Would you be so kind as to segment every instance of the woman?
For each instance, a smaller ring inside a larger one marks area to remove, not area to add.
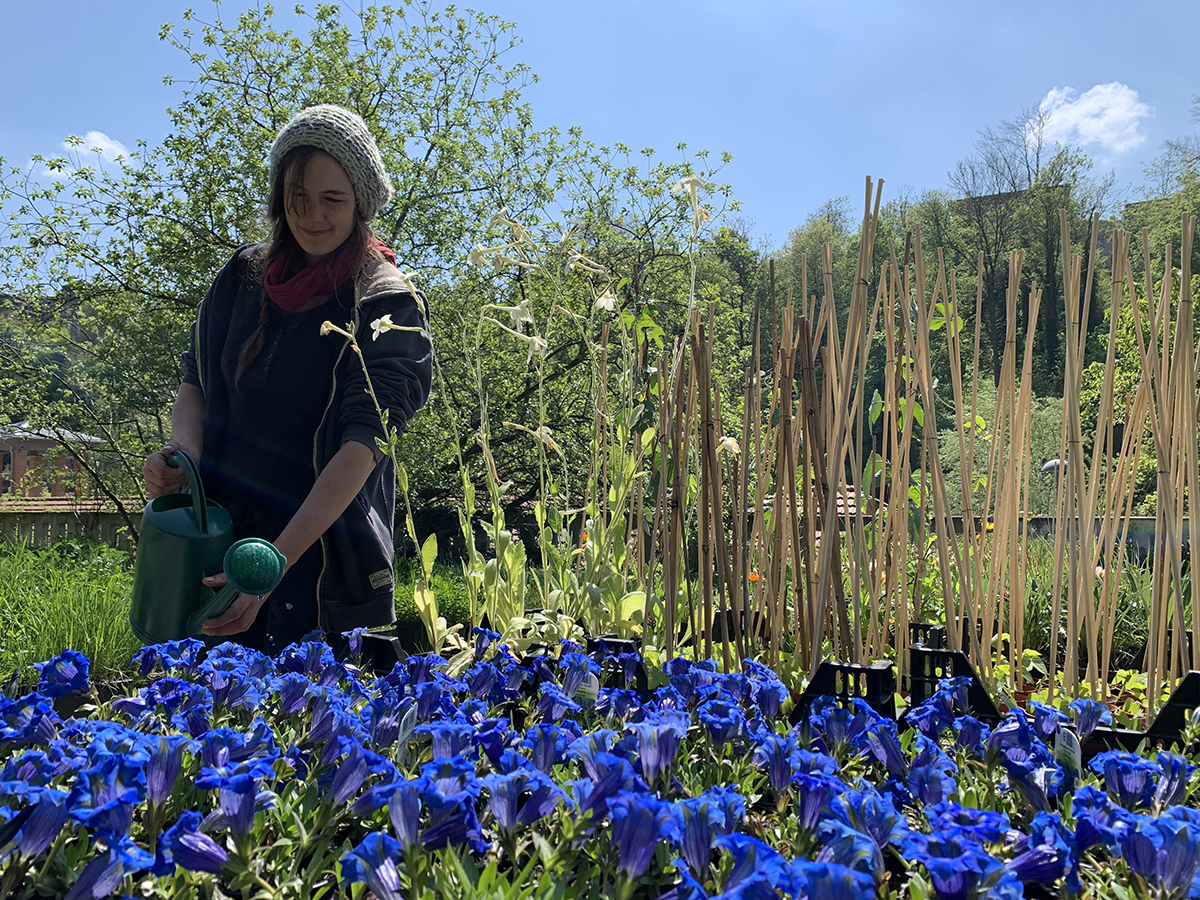
[[[181,470],[167,467],[166,455],[183,448],[198,461],[207,493],[231,512],[235,539],[256,535],[272,541],[289,561],[282,582],[269,596],[238,594],[226,613],[205,623],[205,634],[228,638],[274,654],[318,626],[332,636],[355,627],[382,625],[394,621],[392,522],[396,500],[393,463],[376,448],[384,432],[367,380],[391,426],[401,429],[427,399],[432,375],[432,351],[422,299],[407,292],[392,255],[373,234],[368,223],[391,198],[391,184],[375,142],[359,115],[337,106],[321,105],[302,110],[278,134],[269,155],[268,241],[239,249],[218,275],[200,307],[183,360],[184,378],[172,411],[172,441],[147,460],[142,471],[151,497],[180,490],[186,482]],[[362,360],[340,335],[320,333],[327,320],[356,334]],[[369,325],[385,316],[404,330],[373,331]],[[223,573],[205,580],[213,588],[226,582]]]

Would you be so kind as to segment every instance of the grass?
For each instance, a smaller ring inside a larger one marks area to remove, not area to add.
[[[20,672],[23,680],[35,678],[27,666],[57,656],[65,648],[75,649],[91,659],[93,680],[104,682],[123,679],[133,652],[141,645],[127,622],[133,576],[132,555],[100,544],[73,541],[62,543],[48,549],[37,549],[24,545],[0,545],[0,616],[5,624],[0,636],[0,674],[7,678],[12,672]]]

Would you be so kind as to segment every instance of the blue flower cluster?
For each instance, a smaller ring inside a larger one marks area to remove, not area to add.
[[[1101,753],[1081,772],[1077,742],[1105,713],[1083,701],[1071,705],[1076,720],[1047,707],[1012,714],[992,729],[967,714],[965,683],[948,678],[929,700],[909,712],[907,732],[860,701],[818,700],[795,727],[782,718],[790,695],[773,671],[752,661],[737,673],[722,673],[714,661],[669,660],[655,692],[633,690],[636,655],[582,652],[575,644],[519,660],[495,633],[477,629],[474,649],[452,662],[435,655],[410,657],[379,678],[337,659],[317,635],[291,646],[274,659],[230,643],[208,650],[194,640],[143,648],[133,659],[143,681],[134,693],[100,706],[94,718],[60,718],[52,699],[88,688],[88,661],[70,652],[39,666],[38,690],[18,699],[0,699],[0,855],[6,874],[73,900],[110,896],[147,878],[164,879],[176,896],[195,896],[208,878],[237,893],[336,877],[346,889],[360,883],[382,900],[436,893],[439,853],[470,854],[520,875],[552,860],[569,881],[602,879],[606,895],[627,898],[636,890],[674,900],[729,898],[860,900],[893,893],[908,878],[942,900],[1022,897],[1023,884],[1055,884],[1075,894],[1087,864],[1119,865],[1156,897],[1200,897],[1200,812],[1186,805],[1194,768],[1178,754]]]
[[[1068,704],[1073,716],[1033,701],[1028,712],[1015,709],[993,730],[966,713],[966,679],[953,678],[942,681],[934,695],[908,713],[908,721],[919,731],[916,741],[930,746],[948,735],[962,760],[989,773],[1000,772],[999,789],[1013,798],[1012,809],[1030,824],[1026,830],[1013,829],[1008,815],[943,803],[925,808],[932,827],[929,835],[908,835],[900,844],[901,854],[925,866],[939,897],[1022,897],[1021,884],[1061,883],[1072,895],[1084,890],[1080,877],[1080,861],[1086,853],[1099,866],[1112,867],[1122,859],[1130,875],[1154,897],[1200,898],[1200,811],[1184,805],[1194,767],[1178,754],[1161,750],[1154,760],[1123,751],[1100,753],[1087,766],[1102,779],[1103,788],[1081,783],[1080,746],[1099,724],[1112,724],[1111,713],[1099,702],[1084,698]],[[925,792],[918,783],[914,796],[925,802]],[[1004,862],[992,851],[1007,850]],[[913,789],[914,764],[906,788]],[[945,786],[955,790],[952,777]]]

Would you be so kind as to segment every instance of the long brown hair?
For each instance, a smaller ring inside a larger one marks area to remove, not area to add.
[[[261,284],[272,261],[286,250],[302,252],[287,223],[286,214],[288,208],[294,205],[296,195],[303,187],[304,172],[313,155],[324,151],[308,145],[293,148],[281,160],[269,190],[266,213],[266,221],[270,230],[266,241],[251,263],[251,277]],[[258,326],[242,346],[235,375],[235,385],[261,351],[269,318],[269,298],[264,287],[261,292],[259,320]],[[362,253],[354,271],[356,278],[368,261],[382,258],[371,227],[360,215],[356,214],[354,230],[347,239],[362,248]]]

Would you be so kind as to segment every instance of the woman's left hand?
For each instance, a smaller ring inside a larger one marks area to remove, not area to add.
[[[270,594],[261,595],[238,593],[227,610],[220,616],[207,620],[202,627],[202,634],[213,636],[226,636],[240,634],[248,630],[255,620],[259,610]],[[218,589],[228,582],[225,573],[219,573],[204,579],[204,584],[214,589]]]

